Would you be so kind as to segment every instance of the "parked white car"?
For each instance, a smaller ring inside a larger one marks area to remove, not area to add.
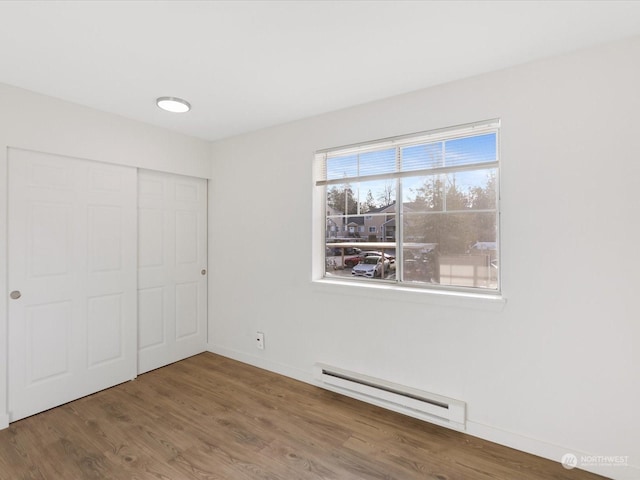
[[[362,259],[357,265],[352,268],[351,274],[355,276],[363,276],[368,278],[381,277],[389,270],[389,260],[385,259],[383,260],[381,256],[370,255]]]

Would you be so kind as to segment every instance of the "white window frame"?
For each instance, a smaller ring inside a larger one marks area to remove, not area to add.
[[[410,145],[480,135],[491,132],[496,134],[496,161],[473,165],[470,169],[495,168],[497,173],[496,210],[496,240],[497,258],[501,259],[500,224],[500,193],[499,189],[500,167],[500,119],[490,120],[463,125],[346,146],[317,151],[315,156],[314,175],[314,219],[320,219],[314,222],[313,229],[316,233],[314,242],[319,248],[314,247],[314,280],[342,286],[352,284],[360,286],[399,290],[407,290],[442,293],[465,294],[469,297],[481,298],[486,297],[502,299],[502,288],[501,261],[498,262],[497,289],[425,283],[418,285],[396,281],[380,280],[373,282],[353,278],[341,279],[325,276],[326,231],[326,190],[328,185],[338,183],[325,180],[323,169],[329,155],[337,156],[395,147],[399,148]],[[398,206],[395,213],[398,230],[396,234],[398,261],[402,266],[402,257],[403,245],[407,243],[402,241],[402,194],[400,186],[396,194]],[[392,175],[395,179],[421,175],[422,172],[411,171],[405,172],[399,171]],[[384,174],[364,177],[358,177],[358,181],[391,177]],[[424,175],[433,175],[436,168],[424,171]],[[455,171],[455,168],[449,168],[442,171]]]

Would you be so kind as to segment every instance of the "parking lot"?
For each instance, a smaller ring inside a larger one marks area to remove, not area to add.
[[[326,275],[333,277],[346,277],[351,278],[357,275],[352,275],[352,269],[363,259],[358,255],[347,255],[345,256],[340,255],[336,256],[330,256],[326,257]],[[396,268],[395,261],[391,260],[387,260],[382,277],[376,274],[375,278],[391,279],[395,279],[395,270]],[[343,265],[343,257],[344,259],[345,265]],[[368,278],[363,276],[360,278]]]
[[[402,282],[406,283],[450,285],[464,287],[476,287],[492,289],[498,288],[497,269],[497,260],[491,261],[491,256],[482,254],[442,255],[436,257],[417,251],[406,250],[403,262],[403,273]],[[326,257],[326,277],[355,278],[393,280],[397,279],[396,273],[397,265],[395,255],[395,249],[384,249],[384,269],[380,258],[383,252],[374,250],[362,250],[358,252],[352,251],[350,255],[331,255]]]

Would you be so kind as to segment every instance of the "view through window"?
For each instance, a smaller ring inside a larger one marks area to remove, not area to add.
[[[499,121],[495,120],[320,152],[315,156],[319,167],[316,185],[323,190],[325,278],[362,279],[422,287],[495,292],[499,291]]]

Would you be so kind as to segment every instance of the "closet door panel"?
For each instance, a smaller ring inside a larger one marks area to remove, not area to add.
[[[9,287],[12,292],[9,307],[9,397],[10,421],[14,421],[131,379],[136,376],[137,290],[136,270],[137,260],[136,169],[109,165],[62,156],[9,148]]]
[[[207,207],[206,180],[157,172],[141,170],[138,175],[139,279],[139,374],[202,352],[206,349],[207,286],[206,215]]]

